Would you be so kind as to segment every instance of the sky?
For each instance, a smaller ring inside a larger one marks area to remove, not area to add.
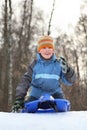
[[[82,2],[82,0],[54,0],[56,1],[55,5],[54,16],[53,14],[52,25],[52,29],[55,30],[57,29],[55,28],[59,28],[63,30],[61,31],[64,31],[68,33],[72,33],[73,31],[73,26],[74,28],[79,18],[80,14],[80,6]],[[42,0],[34,0],[36,1],[35,3],[37,7],[43,9],[46,14],[47,14],[51,11],[53,3],[53,0],[44,0],[42,3]]]
[[[44,113],[46,114],[42,113],[41,114],[35,113],[28,114],[26,113],[10,113],[0,112],[0,130],[87,130],[87,111],[70,111],[70,112],[54,113]]]
[[[61,29],[63,32],[72,33],[73,33],[73,26],[74,28],[79,18],[80,14],[80,6],[83,0],[55,0],[55,8],[52,20],[52,28],[53,32],[57,33],[56,32],[55,30],[57,29]],[[48,18],[48,13],[50,16],[49,12],[52,10],[53,0],[34,0],[34,4],[38,7],[39,10],[39,8],[43,10],[45,14]],[[15,10],[17,16],[18,16],[19,10],[19,5],[21,4],[21,0],[12,0],[12,5]],[[1,4],[1,3],[5,0],[0,0],[0,6]]]
[[[69,33],[67,34],[73,33],[73,29],[75,26],[79,18],[80,14],[80,6],[83,0],[55,0],[55,8],[52,20],[52,30],[53,30],[52,32],[56,33],[56,29],[57,31],[58,29],[63,31],[64,32]],[[47,17],[49,17],[47,16],[51,14],[49,14],[52,9],[53,1],[54,0],[34,0],[34,4],[37,8],[38,6],[38,9],[42,9]],[[17,12],[19,9],[19,5],[21,4],[21,0],[12,0],[13,7],[14,7]],[[18,15],[18,13],[15,14]],[[58,32],[57,33],[58,35]]]

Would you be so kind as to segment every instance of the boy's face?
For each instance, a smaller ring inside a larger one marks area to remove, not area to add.
[[[43,58],[48,60],[49,59],[51,58],[54,52],[53,48],[45,47],[43,48],[38,52],[42,55]]]

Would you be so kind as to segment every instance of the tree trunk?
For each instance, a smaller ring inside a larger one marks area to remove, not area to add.
[[[50,35],[51,31],[51,24],[53,15],[55,3],[55,0],[53,0],[53,6],[51,14],[49,21],[48,30],[47,35]]]
[[[11,0],[9,0],[9,49],[8,47],[9,51],[9,71],[8,75],[9,79],[8,90],[8,108],[10,108],[12,104],[12,82],[13,72],[12,74],[13,69],[13,65],[12,52],[12,37],[11,32],[12,32],[11,28],[12,18],[12,13]]]

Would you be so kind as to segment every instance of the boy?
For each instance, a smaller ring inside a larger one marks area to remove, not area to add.
[[[60,81],[62,81],[65,85],[70,86],[72,86],[76,79],[76,76],[74,70],[70,67],[68,65],[65,59],[61,57],[60,57],[59,61],[56,57],[54,52],[55,50],[55,49],[52,36],[44,36],[38,41],[37,52],[37,59],[33,61],[33,62],[30,66],[29,64],[28,70],[24,75],[21,81],[17,87],[16,90],[16,99],[13,108],[14,109],[18,110],[18,109],[23,107],[23,104],[25,96],[29,88],[31,88],[30,91],[28,100],[27,100],[28,102],[39,99],[41,95],[49,93],[50,94],[55,98],[64,98],[64,95],[62,89],[60,85]]]

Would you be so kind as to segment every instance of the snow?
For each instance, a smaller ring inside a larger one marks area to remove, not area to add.
[[[30,114],[26,113],[10,113],[0,112],[0,130],[87,130],[87,111],[70,111],[70,112],[54,113],[28,113]]]

